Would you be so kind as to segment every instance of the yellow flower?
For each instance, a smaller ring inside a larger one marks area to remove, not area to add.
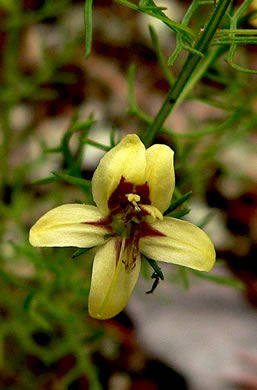
[[[202,271],[208,271],[213,267],[215,260],[215,251],[212,243],[206,234],[202,230],[188,222],[173,218],[163,216],[164,211],[169,207],[174,189],[175,180],[173,162],[173,151],[166,145],[154,145],[147,149],[136,134],[128,135],[102,158],[94,174],[92,181],[92,191],[96,207],[82,204],[69,204],[58,207],[48,212],[37,221],[30,231],[30,243],[34,246],[61,247],[72,246],[82,248],[99,247],[94,260],[89,298],[89,314],[93,317],[100,319],[111,318],[120,312],[126,305],[131,295],[139,275],[141,262],[141,253],[152,259],[181,265]]]

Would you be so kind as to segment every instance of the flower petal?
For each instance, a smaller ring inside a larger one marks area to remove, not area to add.
[[[126,305],[132,293],[140,272],[141,259],[140,258],[140,253],[137,258],[136,264],[133,270],[129,272],[125,270],[125,265],[122,256],[123,253],[122,246],[117,238],[113,238],[106,243],[102,248],[98,250],[94,259],[91,286],[89,297],[89,314],[93,317],[99,319],[108,319],[118,314]]]
[[[48,212],[39,219],[33,226],[30,231],[30,243],[34,246],[40,247],[44,246],[49,247],[60,247],[73,246],[83,248],[91,247],[104,243],[104,235],[109,233],[104,227],[91,225],[86,223],[87,222],[99,221],[102,217],[102,215],[95,206],[92,206],[80,204],[66,204],[53,209]]]
[[[150,190],[150,198],[152,205],[158,208],[162,213],[169,207],[174,189],[175,183],[174,165],[173,163],[174,157],[174,153],[171,148],[165,145],[156,145],[158,144],[152,146],[146,150],[146,169],[145,178],[148,183]]]
[[[144,184],[145,165],[146,167],[145,147],[136,134],[129,134],[118,144],[103,156],[94,174],[92,181],[92,191],[94,200],[99,209],[105,216],[108,215],[108,200],[109,198],[120,182],[122,176],[126,181],[135,184]]]
[[[166,236],[147,237],[141,238],[139,246],[141,252],[148,257],[157,260],[189,267],[201,271],[209,271],[214,265],[216,256],[214,247],[211,241],[205,232],[191,223],[177,219],[168,217],[164,217],[164,220],[152,223],[151,226],[165,235]]]

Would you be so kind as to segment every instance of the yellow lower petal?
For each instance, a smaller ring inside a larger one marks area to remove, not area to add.
[[[85,223],[90,222],[98,221],[103,218],[102,215],[95,206],[91,206],[80,204],[66,204],[53,209],[48,212],[39,219],[33,226],[30,231],[30,235],[29,240],[32,245],[38,247],[62,247],[71,246],[83,248],[87,248],[102,244],[105,242],[104,236],[109,233],[104,227],[96,226]]]
[[[124,252],[125,240],[121,243],[117,238],[113,238],[97,251],[94,261],[89,299],[89,314],[93,317],[99,319],[107,319],[116,315],[124,309],[132,293],[139,275],[141,262],[140,255],[138,255],[135,267],[129,272],[125,270],[124,257],[123,259]]]
[[[177,264],[201,271],[209,271],[214,265],[216,256],[213,244],[205,232],[191,223],[170,217],[164,217],[163,221],[158,221],[151,224],[152,227],[165,235],[166,236],[145,237],[140,240],[139,247],[142,254],[154,260]]]

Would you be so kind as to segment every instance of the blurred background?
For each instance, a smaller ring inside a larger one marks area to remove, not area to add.
[[[158,111],[183,64],[187,54],[183,49],[168,72],[160,63],[159,52],[166,61],[176,49],[176,35],[162,21],[109,0],[94,0],[93,5],[93,34],[92,51],[86,60],[85,51],[84,0],[0,0],[0,90],[1,166],[0,235],[1,243],[0,290],[0,390],[13,390],[144,390],[171,389],[210,390],[257,389],[257,184],[257,112],[257,90],[256,75],[239,71],[225,61],[228,45],[213,45],[214,57],[200,80],[165,123],[165,130],[155,142],[167,144],[175,150],[177,195],[194,191],[185,208],[178,211],[182,215],[190,209],[185,218],[203,227],[215,243],[218,261],[211,274],[204,274],[169,265],[161,265],[166,278],[151,295],[144,294],[152,287],[151,270],[144,264],[140,281],[125,312],[110,320],[101,322],[90,318],[86,309],[94,251],[72,258],[75,249],[48,248],[36,249],[28,243],[28,232],[33,223],[46,211],[63,203],[93,202],[83,179],[90,179],[99,160],[110,145],[110,139],[117,141],[127,133],[143,133]],[[250,44],[238,47],[234,59],[239,66],[257,70],[257,47]],[[166,16],[180,23],[191,2],[169,0],[155,3],[167,7]],[[195,11],[189,26],[197,33],[203,28],[214,3],[206,1]],[[254,2],[246,9],[239,28],[254,29]],[[149,30],[150,23],[157,38],[158,52],[154,47]],[[238,7],[243,1],[234,1],[233,6]],[[222,28],[228,28],[228,16]]]

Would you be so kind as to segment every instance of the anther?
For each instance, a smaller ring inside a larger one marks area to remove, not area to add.
[[[131,194],[126,194],[126,196],[128,199],[128,201],[132,202],[135,201],[133,202],[138,202],[142,199],[141,198],[140,196],[136,194],[130,193]]]
[[[159,209],[151,205],[141,205],[141,209],[143,209],[147,214],[153,218],[153,220],[160,219],[158,220],[163,220],[163,216]]]
[[[129,202],[131,202],[134,207],[136,211],[141,211],[141,210],[137,203],[138,202],[142,199],[141,198],[140,196],[136,194],[130,193],[131,194],[126,194],[126,198],[127,197]]]

